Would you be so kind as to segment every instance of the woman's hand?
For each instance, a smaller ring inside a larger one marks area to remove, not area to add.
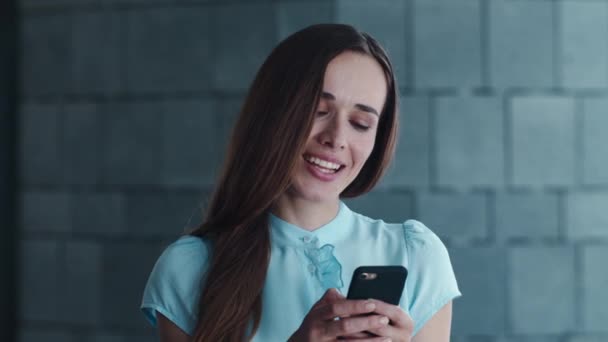
[[[374,313],[383,317],[388,317],[390,321],[390,324],[377,328],[370,329],[367,331],[384,338],[388,338],[393,342],[410,342],[414,328],[414,321],[398,306],[389,304],[378,300],[370,299],[369,301],[375,305]]]
[[[392,329],[387,330],[390,317],[376,314],[373,314],[378,308],[379,301],[359,300],[347,300],[334,289],[329,289],[317,303],[313,306],[296,332],[290,337],[289,342],[329,341],[334,341],[341,339],[345,336],[359,336],[359,333],[367,331],[381,331],[392,334],[398,332]],[[402,339],[392,340],[383,336],[374,337],[355,338],[360,341],[377,342],[402,341]],[[391,313],[395,318],[401,319],[403,317],[397,317],[395,313],[385,308],[381,311]],[[364,314],[372,314],[367,316],[359,316]],[[336,321],[336,317],[341,318]]]

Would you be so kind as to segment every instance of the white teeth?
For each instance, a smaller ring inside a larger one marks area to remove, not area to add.
[[[326,169],[330,169],[330,170],[334,171],[340,168],[340,165],[335,163],[330,162],[314,157],[310,156],[306,158],[306,160],[312,163],[320,166]]]
[[[330,170],[322,168],[318,168],[319,171],[323,173],[334,173],[337,171],[333,170]]]

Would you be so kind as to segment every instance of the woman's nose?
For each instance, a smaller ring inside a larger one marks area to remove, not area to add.
[[[336,115],[327,125],[320,136],[321,140],[321,144],[330,148],[335,149],[344,149],[346,145],[346,138],[343,125],[339,120]]]

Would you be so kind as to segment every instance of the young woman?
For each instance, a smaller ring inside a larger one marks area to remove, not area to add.
[[[398,120],[398,91],[391,64],[384,51],[373,38],[346,25],[324,24],[309,27],[290,36],[275,48],[260,69],[249,91],[233,133],[225,164],[203,224],[168,247],[157,261],[144,291],[142,309],[152,324],[158,327],[162,341],[333,341],[338,340],[441,342],[450,340],[451,300],[460,295],[446,249],[439,239],[420,222],[412,220],[396,224],[371,219],[351,211],[339,198],[363,195],[376,184],[389,164],[395,148]],[[345,298],[354,269],[366,265],[404,265],[409,273],[399,307],[376,300],[349,300]]]

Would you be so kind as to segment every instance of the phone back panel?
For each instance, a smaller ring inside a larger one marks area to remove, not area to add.
[[[398,305],[404,288],[405,281],[407,277],[407,269],[402,266],[364,266],[356,268],[348,292],[348,299],[367,299],[371,298],[380,300],[394,305]]]

